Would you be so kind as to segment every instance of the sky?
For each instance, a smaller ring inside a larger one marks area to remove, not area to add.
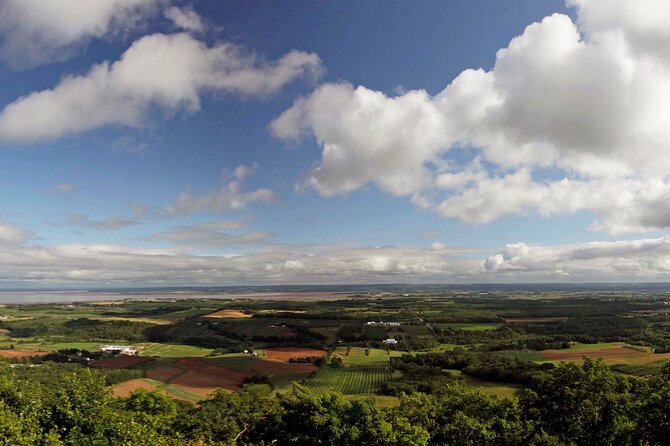
[[[670,281],[670,125],[670,4],[662,0],[426,1],[418,5],[392,0],[358,2],[304,1],[51,0],[0,0],[0,219],[0,288],[52,288],[377,283],[650,282]]]

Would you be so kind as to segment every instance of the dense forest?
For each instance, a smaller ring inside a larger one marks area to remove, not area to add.
[[[42,369],[39,375],[5,369],[0,376],[0,443],[9,445],[379,445],[643,445],[670,444],[670,367],[665,367],[658,376],[650,379],[627,377],[612,371],[603,362],[587,360],[581,365],[564,363],[535,373],[527,389],[514,399],[502,398],[465,386],[456,380],[443,382],[429,394],[421,392],[402,393],[398,407],[379,409],[371,398],[358,397],[350,399],[333,392],[314,393],[297,383],[286,395],[274,395],[267,385],[249,385],[235,393],[217,392],[196,406],[172,400],[158,393],[140,389],[126,398],[112,399],[104,375],[89,369],[74,369],[67,371],[55,366],[51,375]],[[427,358],[427,364],[437,360]]]

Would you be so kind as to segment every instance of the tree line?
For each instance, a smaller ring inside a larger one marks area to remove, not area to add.
[[[138,390],[128,398],[112,399],[103,375],[88,369],[62,371],[45,381],[20,377],[7,368],[0,373],[0,444],[13,445],[199,445],[316,445],[349,446],[516,445],[662,445],[670,443],[670,367],[665,367],[658,376],[647,380],[627,377],[613,372],[603,362],[586,360],[583,365],[561,364],[536,375],[527,389],[514,398],[502,398],[468,387],[457,381],[446,383],[433,393],[413,392],[402,394],[398,407],[378,408],[372,398],[345,398],[336,392],[314,393],[297,383],[287,395],[274,395],[267,385],[248,385],[234,395],[220,391],[196,406],[172,401],[160,393]]]

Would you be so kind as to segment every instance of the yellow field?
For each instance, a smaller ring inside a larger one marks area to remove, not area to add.
[[[148,323],[162,325],[167,325],[173,323],[167,320],[161,319],[144,318],[138,317],[137,318],[131,317],[124,317],[108,316],[103,317],[95,317],[90,319],[102,321],[126,321],[142,323]]]
[[[220,310],[216,312],[209,314],[203,317],[214,318],[250,318],[254,315],[250,314],[247,314],[239,310]]]
[[[535,353],[549,362],[560,362],[560,361],[581,363],[584,357],[588,357],[592,359],[602,359],[607,365],[622,364],[627,364],[636,365],[647,364],[661,360],[670,359],[670,353],[655,354],[648,348],[636,346],[621,342],[615,342],[611,343],[585,344],[578,344],[568,349],[539,351]]]

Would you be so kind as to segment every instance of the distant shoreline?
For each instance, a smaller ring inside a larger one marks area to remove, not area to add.
[[[120,301],[129,299],[140,300],[214,299],[231,300],[245,299],[254,300],[294,300],[313,301],[347,299],[352,293],[322,292],[301,292],[285,293],[277,292],[255,293],[243,293],[213,292],[201,293],[189,291],[155,292],[124,292],[114,291],[110,292],[82,291],[0,291],[0,304],[8,305],[51,304],[70,304],[78,302]]]

